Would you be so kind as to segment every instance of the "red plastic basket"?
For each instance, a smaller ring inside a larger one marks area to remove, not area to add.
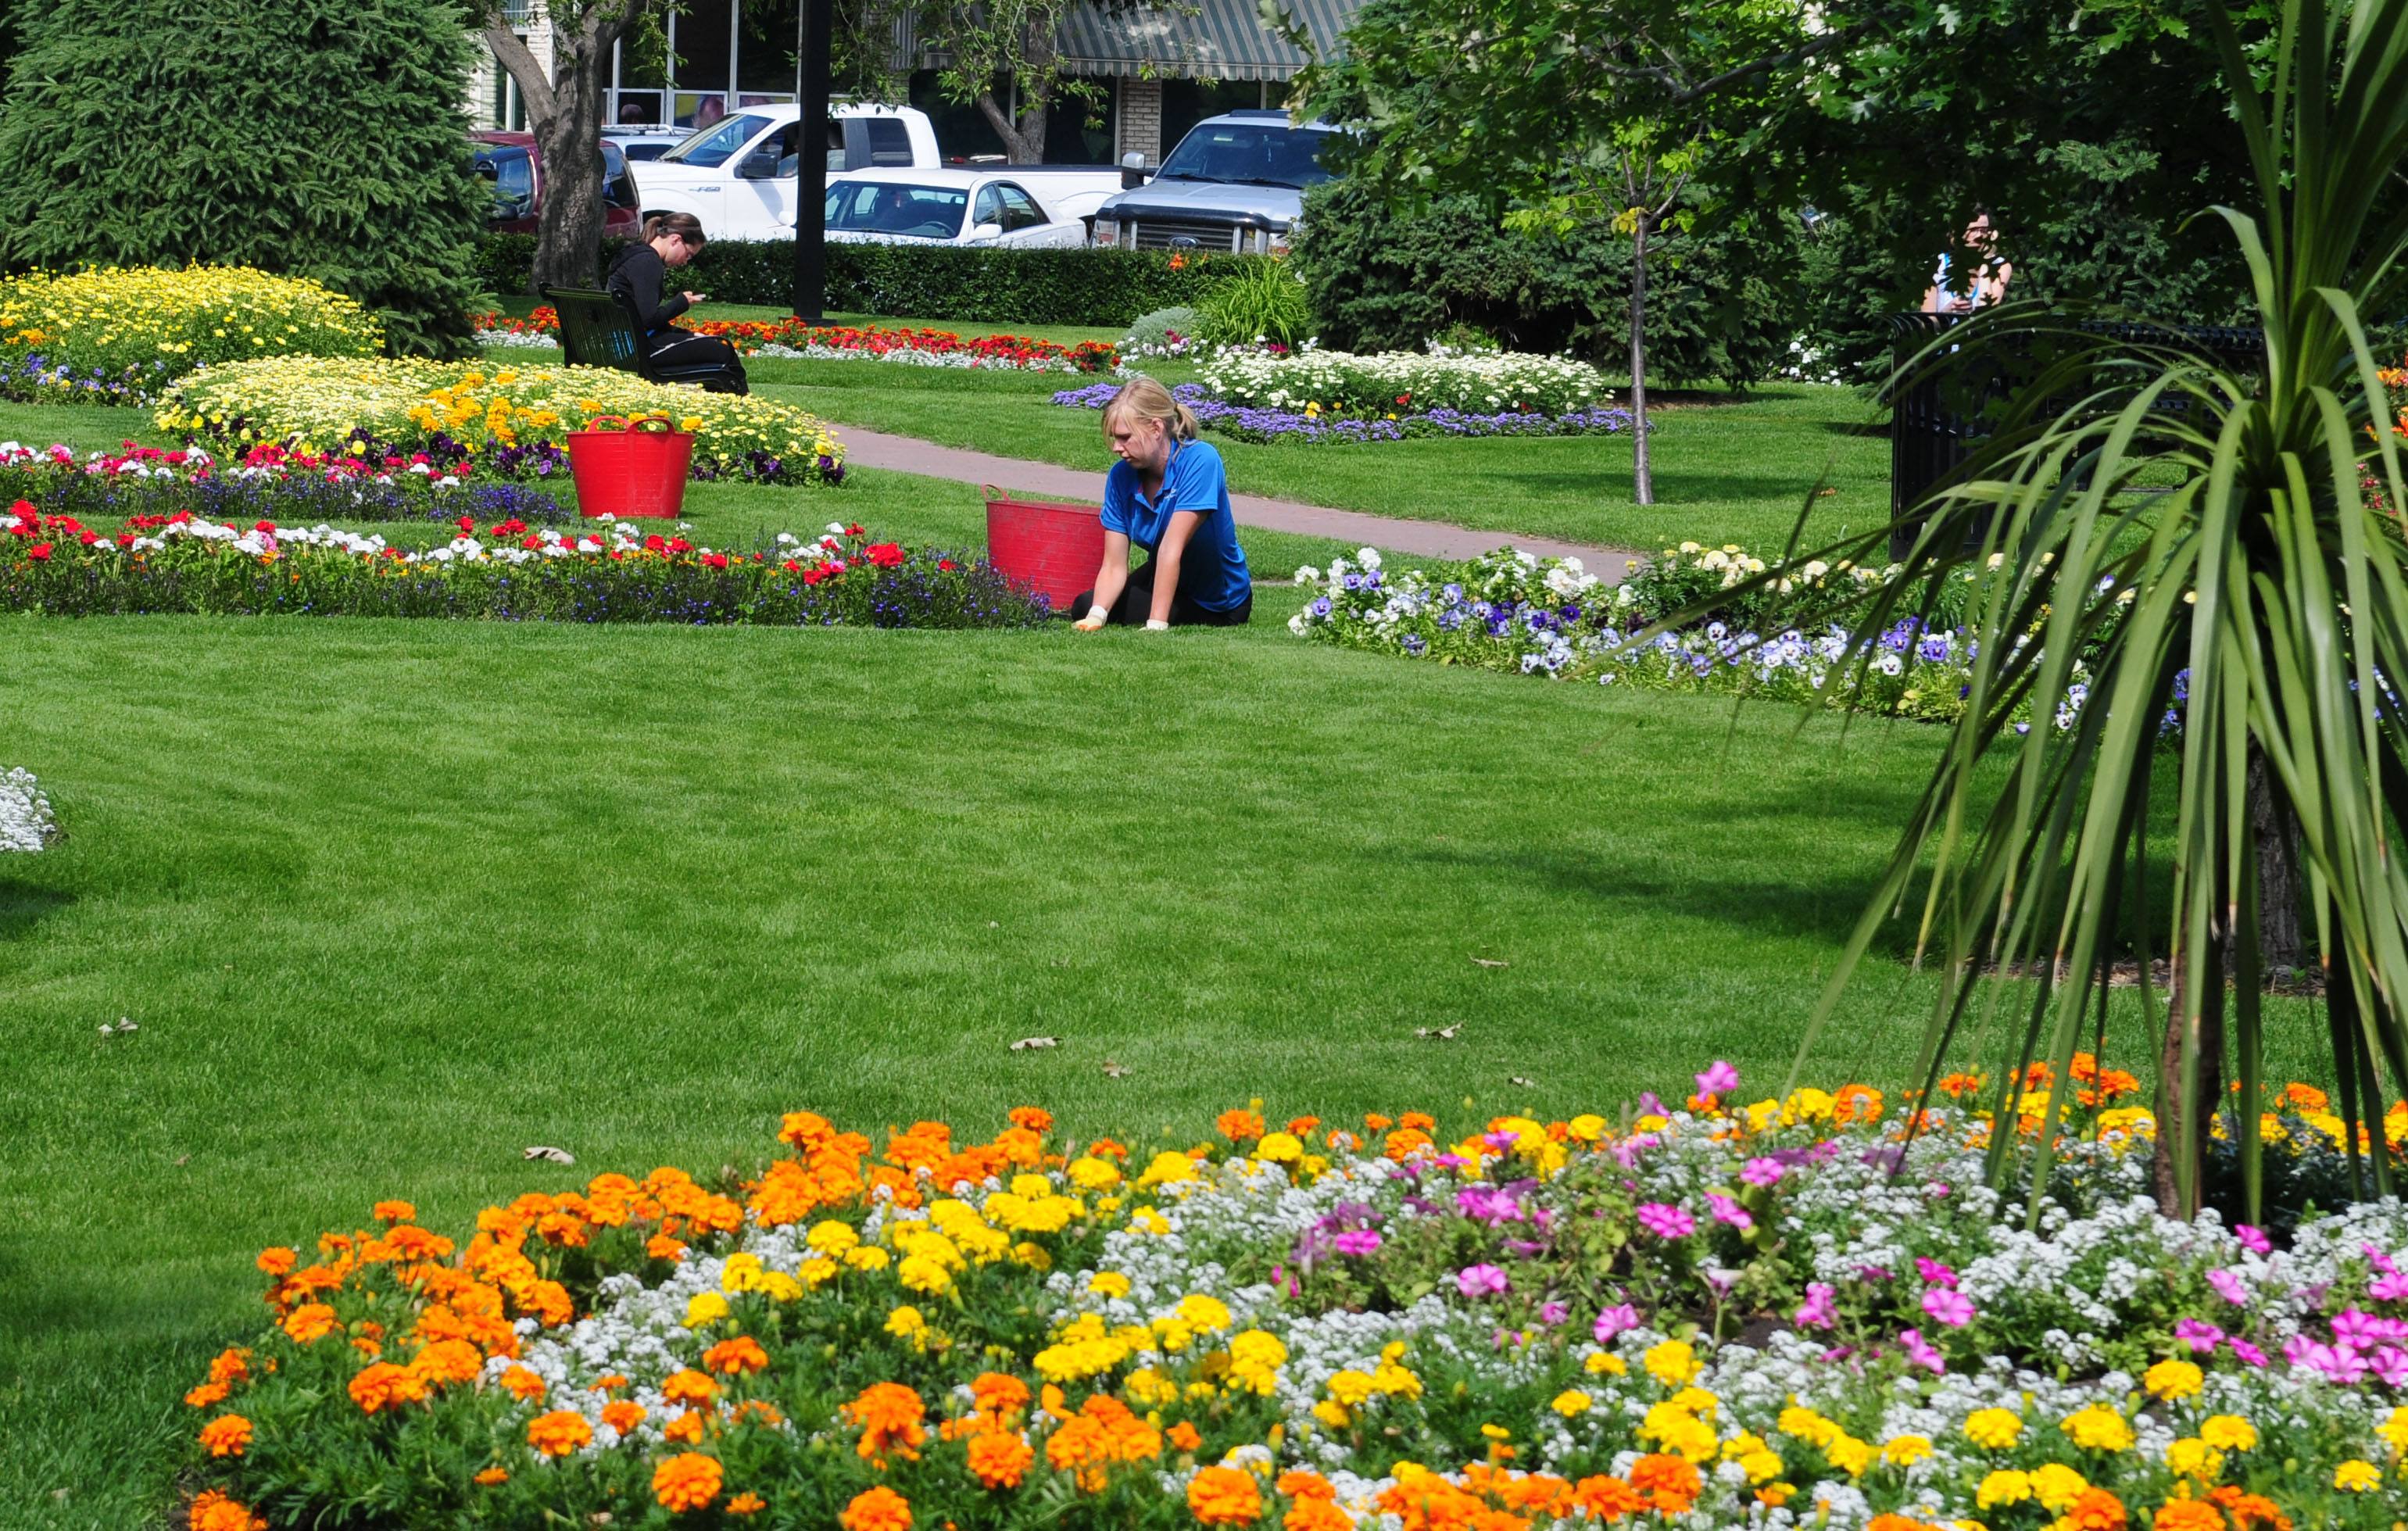
[[[692,434],[660,428],[666,422],[633,422],[613,415],[590,422],[588,429],[568,434],[567,449],[581,513],[587,517],[612,516],[621,519],[677,519],[681,512],[695,438]],[[598,428],[615,422],[619,430]]]
[[[1096,506],[1009,498],[993,485],[985,486],[989,553],[994,565],[1010,579],[1048,596],[1059,609],[1082,593],[1092,589],[1103,559],[1105,538]]]

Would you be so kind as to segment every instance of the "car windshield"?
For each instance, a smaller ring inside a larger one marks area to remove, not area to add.
[[[1334,178],[1319,164],[1320,151],[1330,135],[1326,130],[1295,128],[1276,123],[1237,123],[1201,124],[1183,137],[1160,168],[1159,178],[1238,184],[1268,184],[1302,189]]]
[[[735,116],[698,131],[660,157],[661,163],[676,163],[709,168],[720,166],[770,122],[768,117],[746,114]]]
[[[825,227],[831,231],[867,232],[907,237],[950,239],[959,236],[968,198],[965,190],[870,182],[844,181],[829,188],[825,205]]]

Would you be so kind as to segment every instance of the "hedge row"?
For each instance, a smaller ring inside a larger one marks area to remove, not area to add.
[[[833,243],[827,247],[827,307],[834,311],[945,319],[956,322],[1121,326],[1154,309],[1193,305],[1214,285],[1265,257],[1185,255],[1176,265],[1168,252],[1087,249],[1008,250]],[[793,241],[726,241],[709,244],[685,269],[681,280],[722,302],[787,307],[793,290]],[[526,293],[535,242],[529,235],[487,235],[475,251],[476,274],[492,293]],[[621,248],[611,242],[603,249],[605,269]]]

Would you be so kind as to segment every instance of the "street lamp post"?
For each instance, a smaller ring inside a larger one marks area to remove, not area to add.
[[[796,230],[793,306],[796,316],[815,321],[823,317],[826,296],[824,223],[827,131],[833,0],[798,0],[798,40],[797,207]]]

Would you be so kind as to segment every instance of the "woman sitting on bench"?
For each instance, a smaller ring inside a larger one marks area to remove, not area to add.
[[[1093,590],[1072,604],[1088,608],[1075,627],[1091,632],[1110,622],[1158,631],[1175,624],[1240,625],[1249,622],[1252,605],[1250,570],[1237,538],[1223,464],[1214,447],[1197,440],[1196,417],[1157,381],[1140,376],[1122,387],[1103,410],[1103,430],[1119,461],[1108,473],[1101,516],[1106,550]],[[1148,561],[1132,571],[1127,565],[1132,542],[1148,551]]]
[[[626,248],[611,269],[605,283],[611,293],[624,296],[632,306],[652,362],[684,368],[699,365],[716,366],[717,372],[695,379],[706,391],[740,394],[749,393],[749,383],[737,349],[725,339],[698,335],[672,324],[673,320],[706,298],[689,291],[663,296],[669,268],[685,265],[706,242],[699,222],[692,214],[680,212],[655,216],[645,222],[642,240]]]

